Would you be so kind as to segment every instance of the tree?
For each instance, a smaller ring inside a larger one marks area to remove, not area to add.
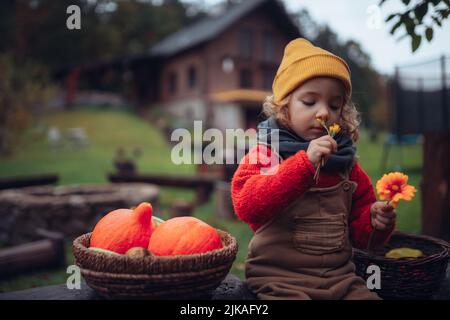
[[[76,65],[101,61],[107,61],[124,56],[145,54],[150,47],[164,37],[205,15],[204,11],[198,9],[188,14],[187,9],[195,5],[185,4],[178,0],[172,0],[156,6],[152,1],[131,0],[7,0],[0,2],[0,52],[7,52],[13,55],[17,62],[24,62],[29,59],[47,66],[51,76]],[[66,26],[67,15],[66,10],[69,5],[78,5],[81,10],[81,30],[68,30]]]
[[[421,46],[423,36],[429,42],[433,39],[434,29],[437,27],[441,27],[445,19],[449,18],[450,12],[450,0],[423,0],[417,1],[405,0],[401,0],[404,6],[404,11],[391,14],[384,20],[387,22],[392,22],[393,24],[390,33],[395,34],[403,25],[406,32],[398,40],[402,39],[409,36],[411,40],[411,47],[413,53]],[[388,0],[381,0],[379,4],[381,6]]]
[[[10,154],[17,143],[19,136],[28,125],[33,111],[35,111],[41,106],[46,103],[51,94],[52,87],[49,84],[46,68],[37,64],[28,61],[25,65],[17,63],[11,55],[5,54],[0,54],[0,69],[2,72],[0,79],[0,154]]]

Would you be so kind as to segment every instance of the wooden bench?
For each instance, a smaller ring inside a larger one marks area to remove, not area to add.
[[[75,289],[69,290],[65,284],[30,289],[13,292],[4,293],[0,294],[0,300],[98,300],[102,299],[98,294],[83,281],[82,281],[80,290]],[[236,276],[232,274],[228,274],[226,278],[222,282],[211,294],[210,299],[213,300],[256,300],[255,296],[249,291],[244,283]],[[436,300],[450,300],[450,265],[448,266],[446,279],[443,282],[439,292],[431,299]]]
[[[42,229],[36,229],[35,233],[37,237],[42,239],[35,241],[15,246],[0,249],[0,278],[8,277],[8,276],[42,269],[57,268],[63,267],[65,264],[65,257],[64,238],[63,234]]]
[[[98,300],[103,299],[98,294],[83,281],[82,281],[80,289],[68,289],[66,284],[49,286],[24,290],[6,293],[0,293],[0,300]],[[247,289],[243,282],[236,275],[229,274],[217,288],[212,293],[210,297],[211,300],[251,300],[255,298]]]
[[[55,184],[59,181],[59,176],[56,174],[43,174],[41,175],[19,176],[12,177],[8,177],[0,178],[0,190],[9,189],[19,188],[33,186]]]
[[[214,186],[217,179],[215,177],[203,175],[190,176],[182,175],[172,175],[150,174],[133,174],[129,175],[113,174],[109,174],[108,177],[109,181],[114,183],[129,182],[138,182],[147,183],[164,186],[193,189],[196,193],[196,204],[202,204],[208,202],[211,194],[214,190]]]

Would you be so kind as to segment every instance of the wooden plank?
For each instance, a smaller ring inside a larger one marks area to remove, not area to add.
[[[66,284],[48,286],[36,288],[21,290],[13,292],[1,293],[0,296],[0,300],[96,300],[103,299],[97,295],[95,291],[86,285],[85,281],[81,281],[81,289],[68,289]]]
[[[0,300],[96,300],[103,299],[83,281],[81,283],[81,289],[68,289],[66,284],[56,285],[17,291],[16,292],[0,293]],[[228,274],[226,278],[222,282],[212,293],[210,299],[213,300],[250,300],[255,298],[248,290],[242,281],[236,276],[232,274]]]
[[[450,132],[433,133],[426,133],[425,137],[423,153],[423,170],[421,187],[422,195],[422,233],[432,236],[450,241],[450,194],[449,190],[450,184]]]
[[[129,182],[137,182],[153,184],[161,186],[167,186],[179,188],[186,188],[193,189],[196,193],[196,204],[202,204],[208,202],[211,194],[213,192],[215,183],[217,181],[216,177],[205,175],[188,176],[182,175],[169,175],[147,174],[131,175],[109,174],[108,177],[109,181],[114,183]]]
[[[56,184],[60,177],[56,174],[42,174],[44,175],[21,176],[2,178],[0,178],[0,190],[16,188],[20,188],[24,187],[41,185]]]
[[[108,177],[109,181],[114,182],[141,182],[159,185],[178,187],[184,187],[193,188],[201,186],[213,187],[216,180],[216,178],[212,177],[199,175],[199,176],[170,175],[147,174],[131,175],[127,175],[109,174]]]
[[[5,277],[44,268],[57,268],[65,265],[65,258],[63,237],[55,233],[42,230],[38,230],[38,235],[47,235],[49,238],[3,249],[0,250],[0,277]]]
[[[81,283],[81,289],[68,289],[66,284],[56,285],[17,291],[14,292],[0,293],[0,300],[96,300],[103,299],[83,281]],[[222,282],[219,287],[214,290],[211,296],[211,300],[255,300],[256,298],[247,288],[244,283],[237,277],[230,273]],[[434,295],[433,300],[450,300],[450,264],[447,270],[447,276],[438,292]]]

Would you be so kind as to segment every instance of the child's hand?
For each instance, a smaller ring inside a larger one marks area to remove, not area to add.
[[[337,151],[337,143],[330,135],[325,135],[321,137],[310,141],[307,151],[306,151],[308,158],[316,168],[319,164],[321,159],[323,156],[326,161],[332,153]]]
[[[388,205],[385,201],[378,201],[373,203],[370,210],[371,214],[371,222],[373,227],[378,230],[383,231],[387,230],[392,227],[396,220],[396,212],[392,205]]]

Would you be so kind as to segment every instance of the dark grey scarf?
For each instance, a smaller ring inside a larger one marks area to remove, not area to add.
[[[300,137],[290,129],[283,126],[279,125],[275,118],[271,117],[258,124],[258,143],[267,143],[268,145],[272,145],[273,130],[278,130],[279,138],[279,150],[276,150],[284,160],[302,150],[306,151],[310,142]],[[350,137],[341,133],[334,137],[338,145],[338,151],[332,154],[321,170],[332,173],[339,172],[345,172],[351,168],[356,151],[356,149]]]

